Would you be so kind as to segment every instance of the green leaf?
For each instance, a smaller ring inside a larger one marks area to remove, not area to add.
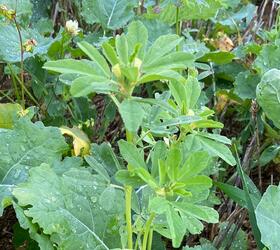
[[[81,49],[91,60],[96,62],[99,67],[103,72],[105,76],[110,77],[110,69],[106,61],[103,56],[99,53],[97,49],[90,44],[85,41],[78,43],[78,45]]]
[[[3,4],[9,9],[17,11],[16,12],[17,20],[19,20],[22,25],[26,26],[29,24],[30,18],[32,15],[32,8],[33,6],[30,0],[19,0],[21,1],[15,0],[0,0],[0,5]]]
[[[94,249],[98,248],[105,249],[121,247],[119,231],[119,218],[123,216],[124,206],[124,201],[123,192],[119,190],[115,190],[111,202],[104,196],[110,190],[98,175],[92,175],[87,169],[72,169],[65,173],[61,176],[57,176],[48,165],[44,164],[39,167],[33,168],[30,172],[30,176],[27,182],[20,185],[14,189],[13,193],[17,200],[19,205],[25,207],[24,214],[31,218],[33,223],[37,223],[43,230],[43,232],[51,236],[51,240],[61,249],[65,249],[74,250],[78,248],[89,249]],[[110,210],[104,209],[104,205],[110,207]]]
[[[139,128],[142,123],[145,113],[143,109],[139,103],[135,101],[128,99],[126,99],[120,104],[119,111],[126,127],[128,131],[132,132],[136,132]]]
[[[18,33],[14,25],[8,25],[0,24],[0,33],[6,36],[0,36],[0,45],[1,43],[0,52],[0,60],[13,63],[16,62],[20,62],[21,58],[20,44],[19,40]],[[37,44],[33,46],[33,52],[24,52],[24,60],[27,58],[32,57],[36,55],[42,55],[47,54],[49,48],[55,40],[51,38],[46,38],[40,35],[38,31],[27,29],[28,30],[21,29],[21,33],[23,42],[24,43],[31,39],[36,40]]]
[[[179,167],[181,163],[182,159],[182,155],[181,151],[178,147],[174,146],[168,152],[166,161],[167,171],[168,176],[172,182],[176,180],[179,173]]]
[[[173,52],[161,57],[156,60],[149,61],[148,63],[146,60],[143,66],[143,71],[147,73],[150,73],[150,71],[160,70],[177,69],[184,69],[189,68],[194,66],[194,60],[195,60],[193,55],[185,52]]]
[[[207,168],[210,162],[210,158],[209,154],[205,151],[196,151],[198,152],[194,152],[190,153],[190,154],[183,165],[180,171],[179,181],[184,180],[184,178],[190,178],[200,173],[205,169]]]
[[[189,190],[196,189],[209,189],[212,185],[212,180],[208,176],[202,175],[198,175],[190,178],[184,178],[183,181],[185,184],[185,188]]]
[[[205,221],[209,223],[218,223],[219,219],[219,215],[217,211],[216,211],[212,208],[204,206],[191,204],[192,203],[180,202],[172,202],[173,205],[181,211],[179,212],[181,212],[189,216],[197,218],[197,219]]]
[[[172,246],[176,248],[180,247],[182,241],[185,235],[186,231],[186,226],[184,222],[182,220],[180,216],[177,211],[176,211],[170,206],[169,206],[166,212],[166,215],[168,224],[172,239]]]
[[[197,132],[198,135],[199,133],[199,135],[204,137],[207,138],[214,140],[218,142],[222,142],[220,143],[231,145],[231,143],[232,145],[231,140],[224,136],[222,136],[218,134],[209,133],[203,132]]]
[[[144,157],[143,152],[142,152],[133,144],[123,140],[120,140],[118,143],[120,152],[123,157],[127,162],[130,165],[134,168],[146,168],[146,164],[144,160]]]
[[[84,17],[87,23],[91,24],[96,23],[100,23],[104,29],[108,29],[115,30],[123,27],[127,22],[131,20],[134,16],[133,8],[136,7],[136,1],[132,0],[109,0],[105,1],[101,0],[83,0],[82,16]]]
[[[153,189],[159,188],[158,187],[158,186],[156,182],[156,181],[145,168],[141,167],[139,168],[137,168],[133,170],[133,174],[134,173],[140,177],[143,181]]]
[[[13,202],[13,206],[16,213],[16,216],[18,220],[21,227],[27,230],[28,230],[30,237],[37,242],[40,248],[40,249],[47,250],[53,250],[54,248],[48,236],[43,234],[40,230],[38,226],[38,225],[32,223],[31,219],[27,217],[24,213],[24,210],[18,204],[14,203]]]
[[[134,50],[134,49],[137,45],[141,44],[141,47],[137,57],[141,59],[143,59],[143,58],[145,51],[146,46],[148,41],[148,32],[146,28],[141,21],[134,21],[129,24],[127,33],[126,37],[127,37],[128,46],[129,50],[129,54],[131,54]]]
[[[173,1],[165,1],[170,4],[168,4],[161,10],[159,14],[155,14],[153,8],[149,8],[147,16],[150,18],[158,19],[169,24],[169,25],[173,25],[176,21],[176,13],[177,5],[180,5],[179,9],[178,18],[180,21],[193,20],[202,20],[200,19],[206,20],[211,18],[215,16],[217,12],[222,6],[222,0],[210,0],[194,1],[183,0],[179,2]]]
[[[191,124],[200,120],[202,119],[198,116],[178,116],[180,117],[170,119],[165,121],[160,124],[160,126],[173,126],[185,124]]]
[[[276,69],[280,70],[280,64],[278,59],[277,59],[280,55],[280,49],[279,45],[269,44],[261,46],[263,47],[259,55],[256,60],[255,59],[254,65],[258,72],[262,75],[268,71],[272,69]]]
[[[263,244],[267,247],[272,250],[278,250],[280,247],[279,234],[280,236],[280,221],[279,212],[280,206],[279,202],[280,198],[280,186],[270,185],[267,189],[255,211],[258,227],[261,233],[261,240]]]
[[[96,63],[91,61],[85,60],[64,59],[61,60],[53,61],[46,62],[43,68],[52,71],[59,73],[66,74],[77,74],[94,77],[100,79],[106,80],[107,79],[101,71]]]
[[[243,72],[239,73],[234,83],[234,91],[238,96],[244,100],[247,99],[252,99],[256,98],[256,89],[257,85],[260,81],[260,77],[258,75],[250,73],[249,71],[245,71],[247,72]]]
[[[156,40],[147,52],[144,58],[144,65],[146,66],[151,65],[160,58],[169,53],[172,51],[174,51],[177,45],[182,42],[183,39],[179,37],[176,35],[163,35]]]
[[[145,182],[139,177],[130,171],[126,170],[120,170],[116,173],[115,178],[116,180],[124,185],[128,185],[133,187],[136,188],[140,187],[141,186],[145,185]]]
[[[119,59],[122,63],[123,65],[127,65],[129,61],[128,46],[128,42],[126,37],[123,33],[122,35],[116,37],[116,50],[119,57]]]
[[[179,83],[183,82],[187,81],[186,80],[182,75],[175,71],[171,70],[158,70],[145,74],[139,79],[138,84],[150,82],[162,80],[175,80],[179,82]]]
[[[91,156],[85,156],[85,159],[86,161],[93,169],[95,171],[107,181],[110,182],[110,176],[109,176],[107,171],[106,168],[93,157]]]
[[[82,77],[77,78],[72,82],[71,86],[70,91],[73,96],[76,97],[86,96],[92,93],[108,94],[112,93],[116,93],[120,90],[118,90],[118,85],[114,82],[108,79],[102,77],[96,76],[84,76]]]
[[[264,166],[274,159],[278,154],[280,150],[280,146],[278,145],[272,145],[268,147],[267,147],[262,153],[259,159],[259,163],[261,167]]]
[[[106,170],[109,175],[109,176],[113,176],[116,172],[117,170],[121,169],[121,166],[110,144],[105,142],[99,145],[95,144],[93,144],[91,150],[94,157],[96,161],[98,161]]]
[[[235,202],[241,206],[243,207],[247,207],[246,197],[245,195],[245,191],[237,187],[230,185],[226,183],[216,182],[214,182],[214,185],[221,189],[225,194]],[[258,204],[260,200],[260,199],[255,196],[257,195],[253,195],[251,192],[250,195],[253,205],[255,208]]]
[[[188,111],[188,109],[193,109],[197,103],[199,97],[201,93],[201,87],[199,82],[196,78],[189,76],[187,80],[185,88],[186,90],[186,95],[185,100],[184,100]]]
[[[258,229],[256,218],[256,214],[254,208],[253,202],[251,198],[250,193],[248,182],[246,179],[245,174],[240,162],[239,156],[238,156],[236,147],[235,145],[235,149],[237,157],[237,167],[238,173],[242,181],[243,188],[245,193],[246,205],[248,209],[249,219],[252,227],[252,231],[256,241],[258,248],[261,249],[264,247],[261,241],[261,237],[259,227]]]
[[[19,104],[5,103],[7,104],[2,103],[1,105],[0,103],[0,128],[12,128],[13,125],[16,118],[17,118],[18,112],[23,111],[20,105]]]
[[[109,42],[106,42],[102,44],[103,53],[112,66],[113,66],[119,63],[118,58],[116,52],[112,46],[111,46]]]
[[[153,177],[154,177],[158,176],[159,172],[159,160],[165,158],[167,153],[167,145],[162,141],[158,141],[155,145],[152,152],[151,153],[152,167],[151,172]]]
[[[0,165],[0,202],[2,203],[2,207],[0,207],[0,214],[2,214],[4,204],[3,203],[3,199],[8,196],[15,185],[26,180],[28,176],[28,170],[43,163],[51,164],[60,159],[63,152],[67,150],[67,145],[58,128],[50,127],[45,127],[40,123],[33,124],[32,122],[22,117],[14,126],[13,130],[0,130],[0,137],[1,141],[0,150],[1,154]]]
[[[200,148],[205,150],[211,154],[211,155],[220,157],[222,159],[230,165],[232,166],[236,164],[236,162],[231,152],[228,147],[221,143],[201,136],[199,135],[188,135],[190,136],[186,137],[194,140],[194,143],[196,143],[200,144]]]
[[[229,52],[218,51],[216,52],[212,52],[208,53],[199,59],[200,62],[213,62],[219,65],[226,64],[230,63],[235,57],[235,55],[233,53]]]
[[[280,70],[274,69],[272,69],[264,74],[260,83],[258,84],[257,89],[257,100],[269,119],[271,119],[276,127],[280,128],[280,115],[279,117],[280,109],[280,87],[279,83],[280,79]]]

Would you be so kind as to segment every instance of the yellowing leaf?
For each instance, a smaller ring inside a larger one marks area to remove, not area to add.
[[[21,106],[19,104],[7,103],[5,104],[0,104],[0,128],[6,128],[8,129],[12,128],[14,122],[14,118],[18,115],[18,113],[23,111]]]
[[[90,146],[90,141],[87,135],[77,127],[69,128],[64,126],[59,129],[64,136],[65,134],[74,138],[73,139],[74,155],[77,156],[81,155],[83,156],[89,154]]]
[[[232,50],[234,48],[234,44],[232,40],[225,34],[221,32],[218,35],[218,37],[216,41],[215,39],[215,44],[214,42],[216,48],[220,49],[222,51],[228,52]]]

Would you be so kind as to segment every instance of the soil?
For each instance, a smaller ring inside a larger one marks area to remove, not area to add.
[[[0,249],[3,250],[14,250],[14,247],[12,242],[13,236],[13,226],[17,221],[17,217],[16,219],[15,213],[12,207],[8,207],[7,210],[6,208],[2,217],[0,217]]]

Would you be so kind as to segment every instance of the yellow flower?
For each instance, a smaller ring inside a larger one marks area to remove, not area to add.
[[[67,32],[73,36],[77,36],[80,31],[78,26],[78,22],[76,20],[72,21],[74,20],[68,20],[66,23],[65,28]]]

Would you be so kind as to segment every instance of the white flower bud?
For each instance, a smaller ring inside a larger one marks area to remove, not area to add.
[[[67,32],[73,36],[77,36],[80,31],[78,26],[78,22],[76,20],[72,21],[73,20],[68,20],[66,23],[65,28]]]

